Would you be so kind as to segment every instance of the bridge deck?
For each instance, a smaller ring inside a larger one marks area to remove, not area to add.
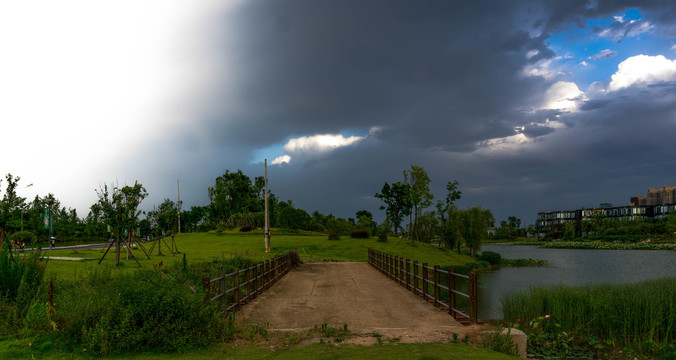
[[[269,325],[271,331],[293,331],[308,329],[326,323],[333,327],[342,327],[344,323],[352,333],[371,333],[376,332],[387,337],[401,337],[402,341],[420,341],[422,337],[430,341],[444,341],[454,333],[461,335],[467,333],[468,329],[460,324],[445,312],[437,309],[385,277],[366,263],[318,263],[304,264],[288,274],[268,291],[243,308],[238,317],[243,321]]]

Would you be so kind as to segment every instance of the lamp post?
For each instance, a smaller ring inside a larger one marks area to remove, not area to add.
[[[265,246],[265,252],[268,253],[271,251],[270,236],[269,217],[268,194],[268,190],[267,167],[267,159],[265,159],[265,196],[264,200],[265,214],[265,226],[264,230]]]

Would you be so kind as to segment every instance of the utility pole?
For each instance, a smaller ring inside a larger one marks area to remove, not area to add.
[[[178,221],[178,232],[180,235],[181,231],[181,227],[180,212],[180,189],[179,180],[177,179],[177,203]]]
[[[265,193],[264,197],[265,219],[264,237],[265,239],[265,252],[268,253],[271,251],[270,236],[269,217],[268,194],[268,190],[267,167],[267,159],[265,159]]]

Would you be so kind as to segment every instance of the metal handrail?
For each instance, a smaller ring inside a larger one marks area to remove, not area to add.
[[[445,308],[451,316],[457,314],[473,323],[477,322],[477,282],[475,274],[467,275],[460,274],[450,271],[441,269],[438,265],[430,266],[426,263],[420,263],[389,254],[369,249],[368,260],[370,265],[415,294],[421,296],[424,300],[432,303],[437,307]],[[470,293],[466,294],[455,289],[456,278],[467,279],[469,283]],[[456,308],[456,294],[469,299],[469,313]],[[446,275],[448,286],[441,284],[441,275]],[[448,296],[448,303],[441,301],[442,294]]]
[[[203,278],[203,289],[207,294],[206,298],[210,301],[220,300],[224,307],[226,312],[233,311],[244,305],[278,281],[291,270],[295,266],[299,259],[296,249],[283,254],[272,259],[257,263],[244,269],[238,269],[228,274],[223,275],[213,279]],[[226,283],[230,283],[232,287],[227,287]],[[213,291],[217,294],[212,295]]]

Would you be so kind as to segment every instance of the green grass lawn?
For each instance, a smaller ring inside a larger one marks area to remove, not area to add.
[[[107,355],[107,359],[124,359],[153,360],[168,359],[172,360],[213,359],[229,358],[234,359],[272,359],[285,360],[308,359],[361,359],[376,360],[405,359],[428,360],[446,359],[499,360],[513,360],[518,358],[486,349],[455,343],[408,344],[396,343],[385,343],[381,345],[366,346],[323,344],[315,344],[290,348],[279,348],[271,349],[263,342],[262,344],[237,347],[226,344],[222,344],[209,349],[199,350],[182,353],[145,353],[130,355]],[[28,347],[29,340],[6,339],[0,342],[0,356],[15,359],[96,359],[100,357],[89,356],[80,349],[65,348],[51,342],[37,344],[31,343],[31,347]]]
[[[264,253],[264,240],[262,234],[253,233],[239,234],[188,233],[175,236],[176,245],[181,254],[174,256],[164,247],[161,255],[157,255],[157,248],[153,252],[149,260],[140,249],[133,250],[143,268],[149,268],[162,262],[164,266],[180,260],[184,252],[189,263],[207,261],[220,257],[227,257],[241,255],[257,260],[264,260],[296,248],[304,262],[332,261],[350,261],[363,262],[367,261],[368,247],[381,251],[434,265],[460,266],[472,260],[470,257],[423,243],[412,244],[409,240],[391,238],[386,242],[378,242],[376,238],[356,239],[344,236],[339,240],[328,240],[327,235],[273,235],[271,240],[272,254]],[[66,276],[83,275],[94,270],[112,269],[114,262],[114,249],[111,249],[102,263],[97,265],[98,260],[75,261],[49,260],[47,267],[47,276]],[[90,259],[99,259],[103,254],[103,250],[59,250],[45,252],[46,256],[75,257]],[[122,264],[115,271],[132,271],[140,268],[131,257],[127,261],[124,249],[121,254]],[[150,242],[143,245],[148,249]]]

